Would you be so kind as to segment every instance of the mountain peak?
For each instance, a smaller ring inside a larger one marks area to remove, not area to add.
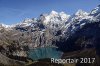
[[[50,14],[53,15],[58,15],[58,12],[57,12],[53,10],[52,10]]]
[[[26,23],[34,21],[33,20],[29,18],[26,18],[26,20],[25,18],[23,22]]]
[[[90,14],[95,16],[99,14],[100,12],[100,5],[97,6],[97,7],[92,10]]]
[[[64,12],[60,12],[59,14],[61,18],[61,19],[65,21],[69,19],[70,15],[69,15]]]
[[[15,25],[8,25],[1,23],[0,24],[0,30],[3,28],[7,30],[11,30],[14,26],[15,28]]]
[[[82,15],[86,15],[90,14],[86,12],[80,9],[74,14],[78,16]]]

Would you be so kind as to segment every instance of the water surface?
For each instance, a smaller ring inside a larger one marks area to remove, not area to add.
[[[42,59],[47,58],[61,58],[62,52],[57,50],[57,48],[53,47],[42,47],[40,48],[29,50],[28,55],[28,57],[34,60]]]

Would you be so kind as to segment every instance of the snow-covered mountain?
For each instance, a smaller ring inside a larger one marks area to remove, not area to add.
[[[100,21],[100,5],[98,6],[89,13],[86,12],[80,9],[74,14],[73,15],[69,15],[64,12],[61,12],[51,11],[51,13],[47,14],[41,14],[39,18],[34,18],[30,19],[28,18],[17,24],[13,25],[10,26],[10,25],[1,24],[0,27],[1,30],[2,28],[8,30],[12,29],[13,31],[13,29],[23,31],[29,32],[40,31],[41,35],[42,34],[47,30],[49,30],[52,35],[57,36],[63,36],[67,38],[71,35],[75,33],[77,31],[83,27],[87,24],[91,23],[98,22]]]
[[[63,27],[67,27],[67,25],[70,25],[68,24],[73,22],[74,24],[74,22],[78,23],[85,19],[88,20],[93,20],[94,19],[94,15],[98,15],[100,11],[100,7],[99,9],[100,4],[99,6],[94,9],[89,13],[86,12],[80,9],[74,14],[73,15],[69,15],[63,12],[59,12],[59,13],[55,11],[51,11],[51,13],[49,14],[41,14],[39,18],[35,18],[31,19],[28,18],[19,23],[15,25],[9,26],[11,25],[0,24],[3,26],[1,27],[8,28],[9,28],[17,26],[25,27],[30,26],[34,23],[39,23],[39,19],[43,24],[44,26],[45,24],[45,27],[51,28],[55,29],[53,28],[57,28],[61,27],[59,28]]]
[[[53,11],[48,15],[44,15],[44,19],[43,23],[47,25],[48,24],[52,23],[53,24],[60,24],[65,22],[69,19],[70,15],[68,15],[63,12],[57,13],[59,12]]]
[[[43,25],[45,25],[45,27],[53,29],[58,29],[56,28],[60,29],[65,26],[65,22],[69,19],[70,15],[65,14],[67,13],[61,12],[59,13],[55,11],[53,11],[49,14],[42,14],[40,17],[41,22],[42,20]]]
[[[1,24],[1,27],[12,29],[10,28],[15,27],[26,27],[31,26],[31,27],[35,24],[37,24],[41,22],[45,27],[53,29],[58,29],[56,28],[60,29],[64,29],[65,27],[65,29],[69,27],[71,27],[71,25],[76,25],[76,24],[80,26],[84,25],[86,23],[81,21],[84,20],[90,20],[91,21],[96,20],[96,19],[99,15],[100,8],[98,7],[100,6],[97,7],[94,9],[89,13],[86,12],[80,9],[74,14],[73,15],[69,15],[63,12],[59,12],[59,13],[55,11],[51,11],[51,13],[49,14],[41,14],[39,18],[35,18],[31,19],[28,18],[17,24],[13,25],[9,25]],[[73,30],[75,27],[76,26],[73,26]],[[95,16],[97,17],[94,17]]]

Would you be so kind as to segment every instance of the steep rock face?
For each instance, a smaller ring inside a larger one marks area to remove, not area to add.
[[[66,52],[67,51],[71,51],[80,50],[86,48],[90,48],[95,47],[98,55],[100,55],[100,48],[99,50],[100,46],[99,44],[100,38],[100,34],[99,36],[100,32],[100,26],[99,25],[100,23],[98,22],[94,23],[93,23],[85,25],[84,27],[80,29],[70,36],[67,40],[60,41],[59,40],[57,45],[60,47],[58,48]]]
[[[4,30],[0,31],[3,33],[0,33],[0,43],[1,41],[0,46],[4,47],[2,48],[4,49],[1,49],[3,54],[7,54],[8,52],[9,56],[11,54],[15,56],[22,56],[27,57],[26,51],[30,49],[33,49],[38,47],[42,47],[55,45],[53,42],[55,41],[53,33],[50,31],[50,29],[46,30],[40,31],[39,30],[32,32],[31,31],[21,32],[17,30],[8,31]],[[3,52],[4,51],[6,52]]]
[[[54,37],[50,32],[49,29],[48,30],[40,31],[36,31],[32,33],[32,45],[35,45],[30,47],[40,47],[49,46],[53,44],[52,41],[53,43]]]
[[[88,15],[86,15],[81,18],[81,17],[80,14],[85,11],[80,10],[76,13],[74,17],[71,17],[71,20],[69,20],[70,22],[69,21],[65,27],[67,28],[61,33],[63,33],[62,36],[63,37],[59,39],[62,41],[57,41],[57,46],[58,46],[60,50],[62,50],[66,52],[67,51],[72,51],[81,49],[86,48],[94,47],[99,48],[99,43],[98,45],[99,41],[98,43],[99,39],[99,32],[100,34],[99,30],[100,32],[99,24],[100,26],[100,21],[99,20],[100,16],[99,15],[98,17],[99,13],[95,13],[99,11],[99,7],[98,5],[97,10],[94,14],[94,15],[98,15],[94,17],[92,14],[92,17],[90,12],[90,14],[88,13],[84,13]],[[80,16],[80,17],[77,17],[77,15]],[[97,52],[98,53],[99,53],[98,49]]]

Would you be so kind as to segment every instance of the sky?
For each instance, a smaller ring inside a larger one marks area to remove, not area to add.
[[[100,1],[100,0],[0,0],[0,23],[8,24],[9,25],[18,23],[22,21],[27,18],[35,18],[39,17],[40,14],[45,13],[49,13],[53,10],[59,12],[64,11],[66,13],[71,15],[78,11],[78,9],[81,9],[85,11],[89,12],[93,9],[99,5]]]

